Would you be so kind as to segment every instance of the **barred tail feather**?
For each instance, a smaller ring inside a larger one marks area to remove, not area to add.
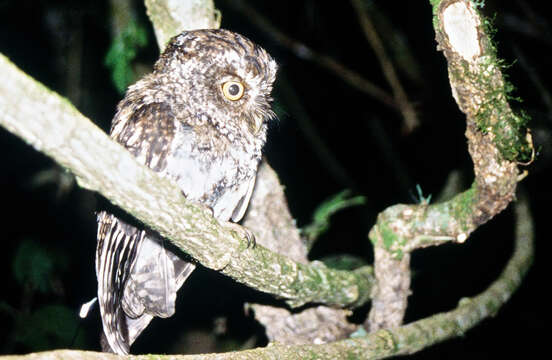
[[[130,347],[139,334],[146,328],[154,316],[168,317],[173,315],[177,291],[195,268],[194,264],[185,261],[164,247],[164,241],[147,231],[140,230],[123,222],[109,213],[101,212],[97,215],[98,225],[96,260],[96,270],[98,282],[98,297],[105,339],[112,351],[119,354],[128,354]]]
[[[102,211],[98,216],[99,227],[97,236],[96,269],[98,284],[98,298],[104,331],[107,341],[114,352],[121,354],[127,354],[130,346],[125,315],[120,305],[124,291],[124,287],[129,275],[132,266],[144,237],[144,232],[136,229],[121,222],[112,215]]]

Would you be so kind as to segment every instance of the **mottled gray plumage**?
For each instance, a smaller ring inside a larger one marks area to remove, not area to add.
[[[257,168],[266,137],[267,121],[274,116],[270,108],[270,94],[276,71],[276,64],[265,51],[241,35],[225,30],[197,30],[183,33],[173,38],[155,65],[154,72],[130,87],[120,103],[111,128],[111,137],[123,145],[142,163],[177,183],[187,198],[210,207],[220,222],[239,221],[246,210],[254,185]],[[105,337],[112,351],[121,354],[127,354],[130,346],[154,316],[169,317],[174,313],[175,294],[196,266],[183,260],[164,246],[164,240],[153,232],[136,228],[105,212],[98,213],[98,239],[96,259],[96,269],[98,280],[98,295]]]

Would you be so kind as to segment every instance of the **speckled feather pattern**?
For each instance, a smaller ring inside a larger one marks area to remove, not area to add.
[[[112,123],[111,136],[125,147],[142,163],[177,183],[187,198],[209,206],[219,221],[239,221],[244,213],[250,198],[262,149],[266,139],[267,122],[275,116],[270,108],[272,87],[276,74],[276,64],[267,52],[241,35],[225,30],[198,30],[180,34],[172,39],[154,67],[154,72],[130,87],[125,97],[120,103]],[[105,337],[112,351],[122,354],[128,353],[130,345],[155,316],[165,317],[173,315],[176,292],[195,267],[164,247],[163,239],[146,229],[137,229],[102,211],[98,216],[98,242],[96,260],[98,283],[98,295]],[[222,86],[229,81],[242,83],[244,90],[242,97],[231,101],[223,95]]]

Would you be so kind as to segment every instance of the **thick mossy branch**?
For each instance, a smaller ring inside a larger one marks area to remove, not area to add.
[[[510,155],[525,153],[530,145],[525,142],[525,131],[514,117],[509,107],[498,60],[486,33],[487,29],[471,2],[466,0],[444,0],[439,2],[432,1],[436,18],[436,36],[439,46],[447,58],[452,92],[460,108],[466,115],[466,136],[468,140],[468,148],[474,164],[475,181],[470,189],[445,202],[431,205],[398,205],[390,207],[380,214],[376,225],[370,234],[370,239],[395,254],[397,258],[414,249],[439,244],[446,241],[463,242],[476,228],[489,220],[505,208],[513,200],[517,183],[518,169]],[[494,131],[494,127],[501,129],[499,134]],[[474,83],[473,78],[481,79]],[[506,133],[510,134],[504,142]],[[510,147],[506,153],[504,147]],[[517,138],[524,140],[518,143]],[[487,125],[482,129],[483,122]]]
[[[497,50],[491,38],[493,32],[492,25],[489,20],[480,15],[476,5],[471,1],[447,0],[433,6],[437,7],[436,36],[439,46],[447,58],[450,79],[454,96],[460,108],[477,126],[479,131],[485,133],[489,132],[493,134],[492,138],[503,159],[510,161],[526,162],[530,159],[532,152],[532,144],[528,142],[526,134],[527,116],[523,114],[517,114],[513,112],[508,101],[513,99],[511,93],[515,87],[503,78],[502,72],[505,68],[504,62],[497,57]]]
[[[488,27],[471,1],[467,0],[432,1],[435,19],[434,23],[438,47],[446,56],[452,93],[459,107],[466,115],[466,134],[469,152],[473,161],[475,179],[470,189],[445,202],[436,204],[396,205],[387,209],[378,216],[377,222],[368,235],[376,248],[383,248],[393,256],[395,263],[383,256],[381,264],[376,259],[375,270],[377,285],[374,290],[373,302],[383,304],[378,308],[373,306],[369,319],[384,319],[371,313],[400,302],[396,291],[383,292],[380,284],[392,282],[406,285],[409,273],[398,273],[394,270],[401,265],[401,259],[415,249],[441,244],[449,241],[464,242],[474,230],[505,209],[514,198],[518,177],[517,161],[526,159],[527,154],[531,152],[531,145],[526,142],[524,124],[512,111],[508,103],[508,86],[503,79],[500,62],[496,57],[496,50],[489,40]],[[390,321],[386,320],[378,325],[369,321],[366,325],[371,329],[387,326]],[[394,312],[395,326],[399,325],[403,319],[400,313]],[[410,292],[405,288],[401,295],[406,298]]]
[[[401,204],[389,207],[378,215],[377,224],[372,228],[369,237],[376,246],[382,246],[389,252],[393,253],[396,258],[400,259],[404,254],[419,248],[438,245],[449,241],[464,242],[467,238],[468,234],[476,228],[475,221],[472,214],[478,198],[476,187],[472,188],[445,202],[429,205],[407,205]]]
[[[6,58],[0,54],[0,70],[3,80],[0,84],[0,125],[52,158],[75,175],[80,185],[99,193],[165,237],[206,267],[221,271],[234,279],[251,287],[286,299],[293,305],[316,302],[338,306],[353,306],[367,300],[372,282],[369,267],[356,273],[329,269],[316,263],[310,265],[298,264],[286,257],[259,246],[250,249],[246,246],[247,241],[215,220],[208,209],[188,202],[175,184],[136,162],[130,153],[109,138],[104,132],[83,116],[66,100],[46,88],[22,72]]]
[[[366,335],[321,345],[309,345],[291,346],[274,344],[267,347],[238,352],[219,354],[193,355],[165,355],[119,356],[111,354],[62,350],[19,356],[10,356],[2,358],[8,360],[69,359],[94,360],[131,359],[135,360],[158,359],[186,360],[265,359],[329,359],[333,360],[346,359],[381,359],[399,355],[411,354],[445,340],[462,335],[488,317],[494,316],[501,306],[509,300],[511,296],[521,284],[532,262],[534,250],[533,244],[534,238],[533,220],[526,200],[523,199],[516,204],[516,231],[514,253],[501,275],[487,290],[477,296],[460,300],[458,307],[450,312],[435,315],[398,328],[380,330]]]

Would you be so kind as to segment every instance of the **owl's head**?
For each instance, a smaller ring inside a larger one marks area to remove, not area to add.
[[[154,68],[154,73],[161,74],[171,82],[179,85],[172,87],[181,94],[175,94],[192,116],[196,116],[200,122],[209,122],[222,132],[242,131],[245,129],[254,135],[265,137],[267,122],[275,116],[271,109],[271,92],[277,69],[276,63],[266,51],[245,37],[227,30],[220,29],[216,30],[200,30],[184,32],[172,38]]]

